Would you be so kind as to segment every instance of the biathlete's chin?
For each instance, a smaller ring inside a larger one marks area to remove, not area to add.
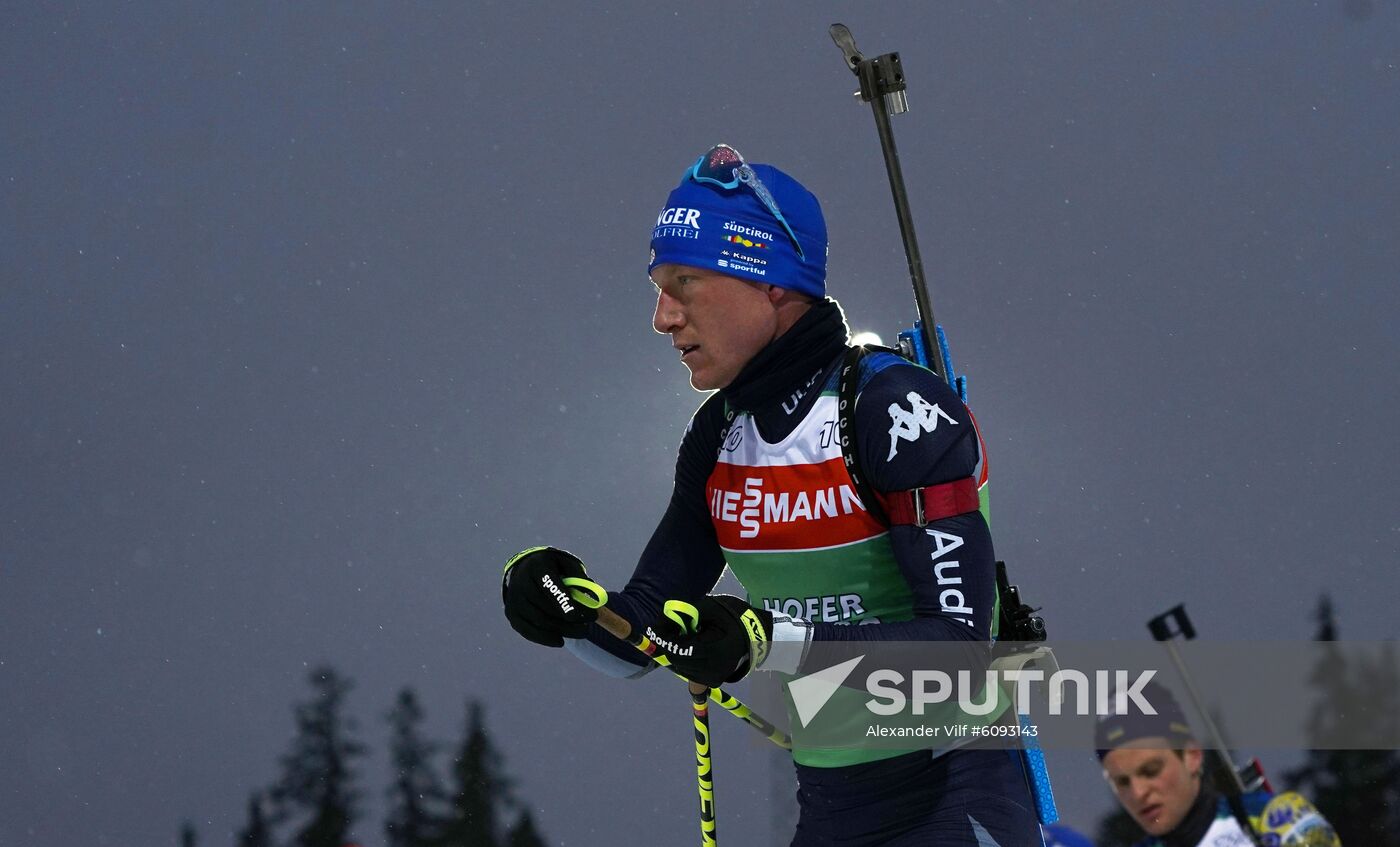
[[[693,389],[700,391],[707,391],[716,389],[723,386],[715,384],[713,378],[702,368],[687,365],[690,371],[690,383]]]
[[[681,357],[681,362],[690,373],[690,385],[696,390],[702,391],[711,390],[712,376],[707,366],[705,351],[697,346],[683,353]]]
[[[1150,836],[1161,836],[1175,827],[1167,825],[1163,815],[1164,807],[1160,804],[1156,804],[1135,815],[1138,823]]]
[[[687,361],[683,362],[690,371],[690,383],[693,389],[700,391],[709,391],[723,388],[731,382],[733,378],[725,379],[718,373],[714,367],[706,367],[702,361]]]

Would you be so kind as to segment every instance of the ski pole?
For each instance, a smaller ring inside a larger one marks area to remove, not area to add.
[[[584,605],[597,611],[599,625],[611,635],[631,645],[665,667],[664,657],[656,657],[656,646],[641,633],[635,632],[629,622],[606,607],[608,597],[605,589],[594,581],[578,577],[567,577],[563,581],[571,597]],[[719,687],[707,689],[686,679],[692,687],[692,695],[696,694],[695,687],[707,691],[706,697],[732,715],[742,720],[783,750],[791,750],[791,737],[738,699]]]
[[[700,821],[702,837],[702,847],[715,847],[717,842],[713,771],[710,749],[710,737],[708,706],[708,687],[700,683],[687,681],[692,701],[692,713],[697,772],[697,781],[700,805]],[[692,605],[683,601],[669,600],[663,605],[663,613],[678,625],[684,633],[693,634],[699,627],[699,611]]]
[[[702,847],[712,847],[717,844],[713,773],[710,751],[710,740],[707,689],[701,685],[691,682],[690,687],[695,738],[698,788],[700,803],[700,819],[702,835]]]
[[[691,699],[702,839],[702,847],[717,847],[716,821],[708,707],[711,689],[700,683],[686,680]],[[567,577],[562,581],[570,595],[581,604],[597,611],[599,623],[611,634],[631,644],[664,666],[664,657],[654,657],[655,647],[645,636],[633,633],[630,623],[606,608],[607,592],[602,586],[585,578]],[[699,626],[698,612],[692,604],[671,600],[664,604],[663,613],[687,633],[693,633]]]

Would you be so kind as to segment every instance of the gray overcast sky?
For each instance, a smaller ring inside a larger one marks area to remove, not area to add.
[[[829,287],[856,327],[891,335],[914,314],[873,123],[825,30],[840,19],[867,54],[902,52],[913,110],[894,124],[935,300],[990,444],[997,549],[1059,638],[1143,639],[1145,618],[1183,600],[1208,638],[1308,638],[1317,594],[1332,592],[1345,637],[1397,637],[1397,308],[1400,303],[1400,2],[1331,0],[1313,3],[1070,4],[1066,3],[705,4],[21,3],[9,9],[0,42],[0,763],[0,845],[169,844],[182,818],[195,819],[207,844],[229,844],[249,791],[273,779],[310,666],[329,661],[358,682],[350,703],[376,755],[363,768],[375,813],[356,834],[378,845],[386,711],[400,685],[418,689],[438,739],[457,739],[467,697],[482,697],[512,774],[556,842],[690,844],[696,826],[685,695],[664,679],[617,683],[514,636],[499,614],[498,572],[509,553],[541,542],[570,547],[610,586],[625,580],[667,497],[680,430],[698,402],[666,341],[652,333],[645,265],[649,226],[684,166],[719,140],[795,174],[823,200],[831,233]],[[766,839],[765,755],[724,719],[717,730],[720,831]],[[1053,761],[1069,822],[1088,826],[1109,800],[1091,765],[1069,755]]]

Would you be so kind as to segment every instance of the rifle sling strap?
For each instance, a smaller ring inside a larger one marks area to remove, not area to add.
[[[868,481],[861,464],[854,414],[859,384],[860,362],[869,351],[865,346],[853,346],[848,348],[841,365],[838,387],[838,432],[844,464],[860,499],[871,516],[885,526],[910,525],[921,528],[934,521],[974,511],[980,507],[976,477],[969,477],[945,483],[885,494],[875,491]]]

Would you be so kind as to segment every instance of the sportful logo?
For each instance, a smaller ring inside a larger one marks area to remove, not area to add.
[[[541,582],[543,586],[555,599],[558,603],[562,612],[567,613],[574,611],[574,607],[566,593],[560,589],[548,574],[542,576]]]
[[[700,228],[699,219],[701,211],[682,207],[671,207],[664,210],[658,217],[652,238],[671,237],[698,239]]]
[[[897,454],[897,447],[900,440],[916,441],[925,432],[933,432],[937,429],[939,417],[953,425],[957,425],[957,421],[942,411],[938,404],[929,404],[916,392],[910,391],[906,398],[911,405],[911,411],[906,411],[897,403],[893,403],[888,407],[892,425],[889,432],[891,440],[887,461],[892,460]]]
[[[695,649],[694,645],[689,646],[682,648],[675,642],[663,638],[656,633],[652,627],[648,626],[645,632],[646,637],[658,647],[671,656],[687,657],[693,655]]]
[[[766,270],[748,262],[742,262],[735,258],[726,259],[724,258],[719,258],[716,263],[719,267],[731,269],[749,273],[758,276],[766,276]]]
[[[748,477],[743,491],[732,491],[715,488],[711,491],[709,506],[712,518],[720,521],[740,523],[740,538],[755,538],[765,524],[784,523],[801,520],[816,520],[826,517],[836,518],[838,514],[849,515],[865,510],[854,490],[847,484],[809,490],[775,492],[762,490],[764,479]]]

